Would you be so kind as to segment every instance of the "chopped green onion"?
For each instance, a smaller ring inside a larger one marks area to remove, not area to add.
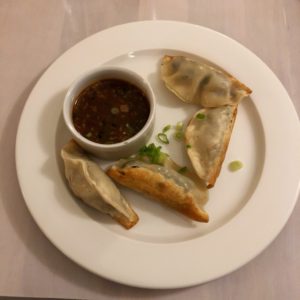
[[[198,113],[196,116],[196,118],[200,120],[204,120],[206,117],[206,115],[202,113]]]
[[[111,113],[114,114],[118,114],[119,112],[119,108],[115,107],[111,108]]]
[[[160,153],[156,161],[156,163],[162,165],[167,157],[168,157],[168,154],[164,153],[165,152],[160,152]]]
[[[184,132],[184,124],[181,120],[179,123],[178,121],[175,127],[175,131],[174,135],[175,139],[180,140],[183,138]]]
[[[189,143],[188,145],[187,143],[186,148],[190,149],[192,147]]]
[[[183,137],[183,131],[176,131],[174,135],[177,140],[181,140]]]
[[[168,156],[169,155],[161,151],[161,147],[159,146],[157,146],[153,143],[152,143],[147,146],[148,145],[146,145],[140,149],[138,153],[140,157],[140,159],[145,160],[149,160],[147,161],[154,164],[158,164],[162,165]]]
[[[90,132],[89,131],[86,135],[87,139],[88,138],[92,137],[92,133]]]
[[[170,130],[171,129],[171,125],[167,125],[163,128],[162,132],[164,133]]]
[[[176,126],[175,127],[176,131],[180,131],[184,129],[183,128],[184,125],[182,121],[181,122],[177,122]]]
[[[186,170],[188,170],[186,166],[183,167],[178,170],[178,173],[182,174],[186,172],[188,171]]]
[[[163,143],[165,144],[169,144],[169,141],[167,135],[164,133],[159,133],[157,136],[158,140]]]
[[[242,168],[243,167],[243,163],[240,161],[237,160],[230,162],[229,166],[229,170],[233,172],[238,170]]]

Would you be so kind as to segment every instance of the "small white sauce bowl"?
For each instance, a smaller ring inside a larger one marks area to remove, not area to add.
[[[137,152],[141,147],[147,143],[153,131],[155,116],[156,102],[154,94],[150,85],[143,77],[132,71],[127,69],[116,67],[100,67],[86,73],[73,82],[66,94],[63,106],[63,115],[65,123],[75,141],[84,149],[92,154],[102,159],[113,160],[127,157]],[[72,114],[74,102],[81,91],[82,91],[91,84],[101,79],[118,79],[126,81],[140,88],[145,94],[149,102],[150,107],[150,111],[148,119],[144,126],[137,134],[125,141],[113,144],[101,144],[89,140],[80,134],[75,128],[73,123]]]

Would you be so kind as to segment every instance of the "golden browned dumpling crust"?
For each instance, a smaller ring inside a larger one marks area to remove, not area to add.
[[[165,204],[183,214],[196,221],[203,222],[208,222],[209,218],[208,214],[203,210],[202,205],[207,201],[207,191],[204,184],[199,188],[189,179],[174,171],[161,166],[148,165],[138,162],[122,167],[115,165],[107,170],[107,174],[117,182],[125,186],[134,190],[151,196],[158,201]],[[174,181],[178,179],[178,183]]]

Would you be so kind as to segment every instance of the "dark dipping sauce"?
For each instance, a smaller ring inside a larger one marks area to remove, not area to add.
[[[146,123],[150,113],[150,107],[149,102],[144,92],[136,86],[126,81],[115,79],[100,80],[88,86],[79,94],[74,103],[72,115],[74,125],[76,129],[82,136],[94,142],[104,144],[112,144],[121,142],[130,138],[139,132]]]

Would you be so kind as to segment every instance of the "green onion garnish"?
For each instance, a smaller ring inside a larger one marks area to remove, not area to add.
[[[178,122],[175,127],[176,131],[180,131],[184,129],[183,128],[184,125],[182,121],[180,122]]]
[[[187,143],[186,148],[190,149],[192,147],[189,143],[188,145]]]
[[[175,127],[175,131],[174,136],[177,140],[181,140],[183,138],[184,132],[184,124],[181,120],[179,123],[178,121]]]
[[[198,113],[196,116],[196,118],[200,120],[204,120],[206,117],[206,115],[202,113]]]
[[[167,135],[164,133],[159,133],[157,136],[158,140],[163,143],[165,144],[169,144],[169,141]]]
[[[150,163],[154,164],[158,164],[162,165],[167,157],[169,155],[161,151],[161,147],[159,146],[157,146],[153,143],[152,143],[147,146],[146,145],[140,149],[138,153],[141,159],[145,160],[145,159],[149,161]]]
[[[164,133],[170,130],[171,129],[171,125],[167,125],[163,128],[162,132]]]
[[[230,162],[229,166],[229,170],[233,172],[238,170],[242,168],[243,167],[243,163],[240,161],[237,160]]]
[[[188,170],[186,166],[182,167],[178,170],[178,173],[182,174],[186,172],[188,171],[186,170]]]
[[[177,140],[181,140],[182,139],[184,134],[183,131],[176,131],[174,135],[174,136]]]

